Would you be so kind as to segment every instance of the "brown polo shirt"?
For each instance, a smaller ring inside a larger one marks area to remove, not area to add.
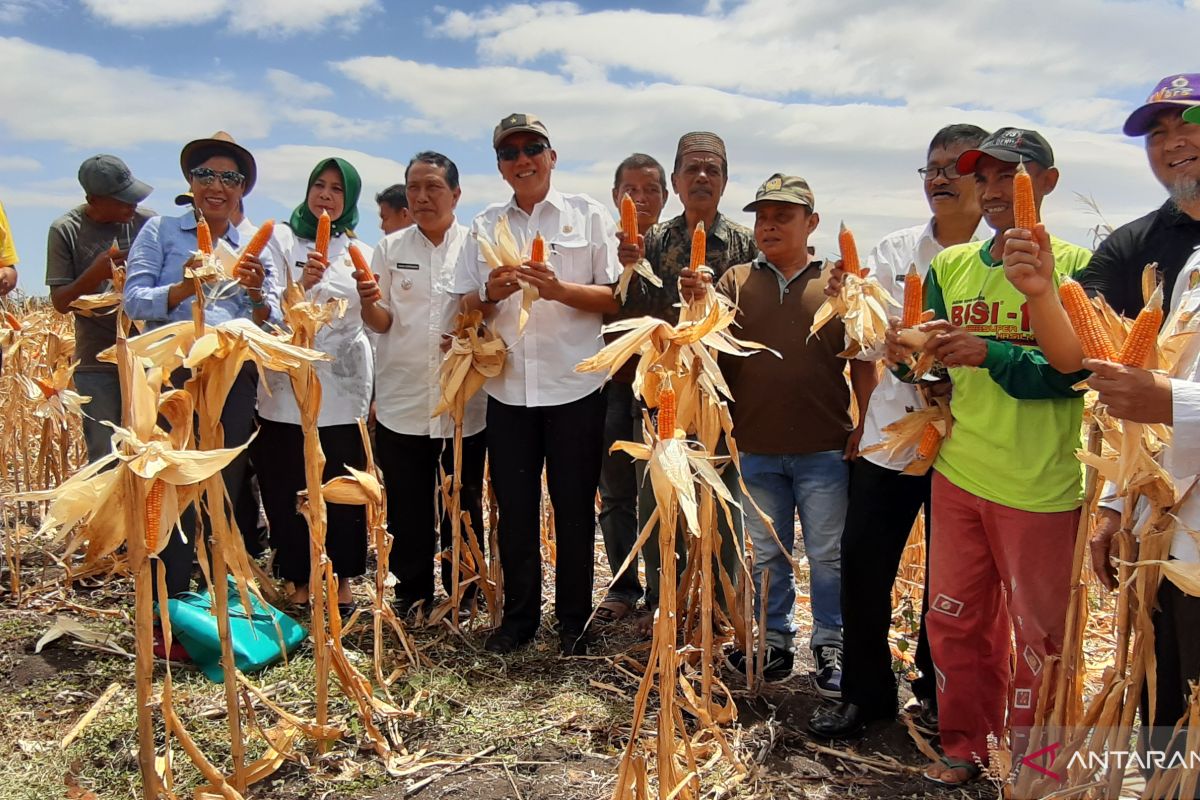
[[[844,375],[846,360],[837,355],[844,349],[844,327],[840,319],[829,322],[811,339],[809,333],[815,313],[825,301],[824,288],[828,280],[821,261],[814,261],[789,281],[760,255],[757,261],[732,267],[720,279],[717,289],[738,302],[737,328],[731,330],[739,338],[767,345],[783,357],[761,352],[745,357],[719,355],[719,365],[736,401],[733,406],[734,436],[742,452],[766,454],[799,454],[843,449],[853,427],[850,415],[850,391]]]

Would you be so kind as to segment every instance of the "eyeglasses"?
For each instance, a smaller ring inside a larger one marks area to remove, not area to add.
[[[223,171],[219,172],[207,167],[197,167],[190,170],[189,174],[204,186],[210,186],[218,177],[224,186],[232,188],[242,185],[246,179],[242,173],[235,171]]]
[[[520,147],[512,146],[497,148],[496,152],[498,160],[507,161],[512,161],[517,159],[521,153],[530,158],[534,158],[549,149],[549,144],[542,142],[532,142],[524,145]]]
[[[947,180],[954,180],[962,176],[957,169],[955,164],[951,164],[943,167],[923,167],[916,170],[923,180],[934,180],[940,174],[944,176]]]

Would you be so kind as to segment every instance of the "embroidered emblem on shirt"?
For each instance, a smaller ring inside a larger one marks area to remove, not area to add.
[[[1014,708],[1021,709],[1028,709],[1032,708],[1032,690],[1027,688],[1019,688],[1015,690]]]
[[[939,691],[945,691],[947,682],[945,674],[934,665],[935,681]]]
[[[1035,676],[1039,675],[1042,668],[1042,660],[1029,644],[1027,645],[1023,654],[1026,662]]]
[[[401,280],[401,285],[402,289],[406,290],[410,290],[413,285],[413,281],[407,277],[406,277]]]
[[[563,234],[564,233],[571,233],[573,229],[573,226],[569,225],[564,225],[562,229]]]
[[[964,606],[963,602],[944,594],[939,594],[935,599],[932,608],[936,611],[956,618],[960,616]]]

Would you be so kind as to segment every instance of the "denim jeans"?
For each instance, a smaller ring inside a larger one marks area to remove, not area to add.
[[[780,542],[790,554],[794,548],[794,521],[798,512],[810,571],[810,587],[813,627],[810,647],[842,644],[840,544],[848,505],[849,469],[839,450],[787,455],[742,454],[743,480],[752,497],[772,521]],[[754,574],[756,617],[761,614],[763,573],[770,572],[769,595],[766,599],[766,640],[768,645],[792,650],[796,627],[793,614],[796,598],[795,576],[786,557],[765,525],[751,507],[745,512],[745,526],[755,548]]]
[[[122,419],[122,402],[119,375],[115,370],[75,372],[74,377],[75,387],[79,394],[92,398],[82,407],[85,414],[82,422],[89,463],[94,462],[111,452],[112,429],[100,423],[107,421],[120,426]]]

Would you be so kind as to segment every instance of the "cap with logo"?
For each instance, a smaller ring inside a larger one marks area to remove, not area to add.
[[[121,202],[136,205],[152,193],[153,187],[135,178],[126,164],[119,158],[113,155],[101,154],[86,159],[81,165],[78,172],[78,179],[86,195],[97,197],[111,197]]]
[[[753,212],[759,203],[770,201],[794,204],[806,206],[811,213],[815,208],[815,197],[807,181],[802,177],[784,175],[780,173],[776,173],[766,180],[757,190],[754,201],[744,207],[744,211]]]
[[[1127,136],[1141,136],[1148,133],[1154,118],[1165,109],[1185,109],[1200,105],[1200,74],[1176,74],[1162,79],[1156,86],[1143,105],[1134,110],[1124,123],[1123,130]]]
[[[519,132],[528,132],[538,134],[544,137],[549,141],[548,131],[544,123],[537,117],[529,114],[514,113],[502,118],[493,131],[493,148],[498,147],[501,141],[509,135]]]
[[[986,139],[976,148],[963,152],[957,161],[956,168],[959,173],[964,175],[974,172],[979,158],[986,155],[1005,162],[1014,163],[1021,161],[1036,163],[1046,168],[1054,167],[1054,158],[1052,149],[1047,141],[1036,131],[1011,127],[1006,127],[998,130]]]

